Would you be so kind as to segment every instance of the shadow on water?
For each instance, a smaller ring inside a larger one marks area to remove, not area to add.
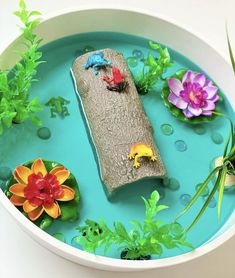
[[[149,198],[150,194],[159,187],[161,187],[161,179],[152,178],[150,179],[144,179],[133,183],[122,187],[118,190],[115,193],[110,199],[109,197],[109,201],[113,203],[124,203],[133,204],[137,202],[139,203],[141,197],[148,198]],[[139,192],[138,193],[138,194],[135,193]]]
[[[11,157],[14,152],[15,152],[15,148],[13,147],[20,146],[25,146],[33,133],[37,134],[36,133],[38,127],[36,126],[29,120],[22,124],[14,124],[9,128],[4,130],[4,134],[0,136],[0,165],[5,163],[4,162],[7,157]]]

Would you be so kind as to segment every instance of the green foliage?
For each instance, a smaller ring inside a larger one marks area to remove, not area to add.
[[[127,250],[125,257],[125,259],[136,259],[150,255],[156,254],[156,255],[161,256],[164,248],[170,249],[175,248],[179,248],[183,246],[194,248],[190,243],[186,242],[185,235],[181,235],[183,230],[179,223],[165,224],[163,221],[156,219],[156,215],[161,211],[167,209],[168,207],[164,205],[157,205],[159,200],[159,195],[157,191],[154,191],[148,200],[143,198],[146,209],[146,216],[143,223],[135,220],[132,221],[133,228],[128,232],[122,223],[115,221],[113,225],[113,230],[109,229],[102,219],[99,224],[91,220],[86,220],[86,225],[78,228],[82,235],[78,236],[75,240],[84,247],[85,250],[89,252],[95,252],[99,247],[103,247],[106,253],[111,245],[118,245],[120,250]],[[180,226],[180,229],[175,229]]]
[[[43,109],[37,98],[30,99],[30,91],[32,82],[36,81],[35,76],[37,73],[37,67],[44,62],[40,61],[42,54],[38,49],[42,38],[38,38],[34,32],[40,21],[38,18],[34,19],[34,17],[41,14],[37,11],[27,11],[24,0],[21,0],[19,5],[21,10],[15,12],[15,15],[21,20],[22,26],[22,35],[25,42],[24,44],[26,48],[25,52],[20,52],[21,61],[16,63],[15,67],[9,71],[0,70],[0,134],[3,134],[3,125],[10,128],[12,122],[21,123],[30,118],[36,125],[40,125],[41,123],[40,119],[34,114]]]
[[[168,97],[170,93],[170,92],[167,80],[164,83],[161,96],[165,105],[174,116],[181,121],[191,124],[201,124],[206,123],[212,121],[216,118],[217,118],[217,114],[215,113],[210,117],[200,116],[191,118],[187,118],[183,113],[181,109],[177,108],[176,106],[169,102]],[[183,77],[186,71],[187,70],[184,69],[177,71],[175,74],[171,76],[171,78],[175,78],[181,80],[182,80]],[[223,98],[220,91],[217,92],[217,93],[220,97],[219,102],[222,102],[223,100]],[[216,106],[216,112],[219,112],[219,103]]]
[[[233,68],[234,74],[235,72],[235,61],[231,45],[228,33],[227,26],[226,27],[227,41],[228,47],[230,58],[231,63]]]
[[[195,218],[189,226],[184,232],[185,233],[189,231],[198,221],[201,217],[205,211],[213,197],[218,190],[218,219],[220,219],[222,202],[224,191],[226,175],[235,175],[235,141],[234,126],[231,120],[226,116],[220,113],[214,112],[217,116],[221,116],[225,117],[229,120],[230,124],[230,133],[227,140],[225,144],[223,155],[223,160],[222,165],[215,168],[211,171],[206,179],[199,188],[195,195],[194,195],[189,203],[185,207],[181,212],[176,219],[176,221],[188,211],[195,203],[212,180],[215,179],[214,184],[206,200],[201,209]]]
[[[173,65],[171,61],[170,55],[167,48],[163,48],[159,45],[156,43],[150,41],[149,44],[151,49],[158,52],[158,56],[157,58],[150,52],[147,57],[143,62],[144,62],[143,70],[136,75],[135,80],[136,86],[140,94],[146,94],[151,91],[156,84],[161,80],[163,79],[163,76],[167,69]]]

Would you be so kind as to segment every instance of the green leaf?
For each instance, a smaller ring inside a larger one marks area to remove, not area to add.
[[[8,113],[4,113],[4,116],[2,117],[2,121],[5,125],[5,126],[9,128],[11,126],[12,122],[12,121],[16,115],[18,113],[14,112],[10,112]]]
[[[29,13],[29,17],[33,16],[37,16],[41,15],[41,12],[37,11],[32,11]]]
[[[214,186],[205,202],[203,206],[193,221],[190,225],[184,232],[186,233],[190,230],[192,229],[192,228],[198,221],[203,214],[206,209],[211,201],[218,188],[220,184],[221,178],[222,172],[223,174],[223,168],[221,169],[220,167],[219,173]]]
[[[232,137],[232,134],[233,130],[231,130],[227,139],[226,142],[224,150],[223,157],[225,158],[227,154],[229,144]]]
[[[222,200],[224,191],[225,181],[227,173],[227,168],[225,165],[222,170],[221,176],[219,182],[219,188],[218,205],[218,218],[220,221],[221,212]]]
[[[179,241],[180,245],[193,249],[195,249],[193,245],[192,244],[188,242],[183,239],[182,239],[180,240]]]
[[[42,110],[42,106],[38,99],[39,98],[35,98],[31,100],[28,106],[28,109],[32,112],[37,112]]]
[[[157,205],[156,212],[157,213],[158,213],[163,210],[170,208],[169,207],[165,205],[159,205],[158,207]]]
[[[36,116],[37,115],[31,114],[31,119],[33,123],[37,126],[41,126],[42,125],[42,121]]]
[[[123,224],[117,221],[115,223],[114,221],[115,232],[121,237],[126,240],[129,240],[130,239],[128,234]]]
[[[228,33],[227,25],[226,27],[227,42],[228,45],[230,58],[234,73],[235,73],[235,61],[231,45]]]
[[[208,176],[206,179],[199,188],[188,204],[185,207],[176,218],[175,221],[175,222],[190,209],[197,200],[201,195],[208,185],[209,183],[216,174],[218,172],[222,169],[222,166],[219,166],[212,170],[212,171]]]
[[[149,41],[149,44],[150,48],[154,50],[158,50],[160,48],[159,44],[152,42],[154,41]]]
[[[159,228],[159,233],[164,234],[162,235],[168,234],[171,230],[171,224],[167,224],[163,225],[163,226]]]
[[[160,195],[159,195],[158,191],[154,190],[156,191],[153,191],[151,194],[151,198],[150,196],[149,203],[152,205],[150,206],[154,206],[155,207],[160,199]]]
[[[132,224],[141,230],[143,229],[141,228],[143,228],[141,223],[140,222],[136,220],[132,220],[131,223]]]
[[[53,221],[53,219],[49,216],[47,214],[45,215],[44,215],[43,219],[40,220],[40,224],[39,222],[38,225],[42,230],[46,230],[52,225]]]
[[[161,256],[163,252],[163,249],[160,244],[154,244],[152,248],[153,248],[152,254],[155,254]]]
[[[150,52],[147,58],[148,65],[151,67],[154,67],[158,66],[158,65],[155,59],[151,53]]]
[[[7,72],[3,71],[0,70],[0,93],[3,93],[3,95],[9,94],[8,78]]]
[[[25,10],[26,9],[26,5],[24,0],[20,0],[20,1],[19,5],[22,10]]]

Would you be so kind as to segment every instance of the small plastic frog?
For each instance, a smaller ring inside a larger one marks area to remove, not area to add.
[[[99,67],[100,68],[108,66],[111,66],[111,62],[104,58],[104,54],[103,51],[100,51],[100,52],[93,54],[88,58],[86,64],[84,64],[84,67],[86,70],[90,68],[90,67],[93,68],[95,75],[98,75],[99,71]]]
[[[113,91],[121,92],[128,86],[128,82],[126,80],[125,82],[125,77],[121,71],[118,68],[114,67],[112,69],[112,78],[111,78],[108,76],[104,76],[103,79],[105,81],[109,84],[107,87],[108,90]]]
[[[51,107],[51,117],[54,118],[56,117],[56,113],[57,114],[63,117],[63,118],[70,115],[67,107],[65,106],[71,102],[67,100],[62,97],[58,96],[60,97],[54,97],[49,100],[45,105]]]
[[[134,168],[138,168],[140,167],[140,163],[139,163],[138,159],[142,157],[146,157],[150,158],[151,161],[156,161],[156,157],[153,153],[152,149],[151,149],[150,145],[149,145],[142,143],[136,143],[138,144],[134,144],[131,148],[130,155],[129,153],[128,157],[130,160],[134,159]]]

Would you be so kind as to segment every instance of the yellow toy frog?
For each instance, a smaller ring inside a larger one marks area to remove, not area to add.
[[[139,163],[138,159],[142,157],[149,157],[151,161],[156,161],[156,157],[153,153],[152,149],[151,149],[150,145],[149,145],[142,143],[136,143],[138,144],[134,144],[131,148],[130,155],[129,153],[128,157],[130,160],[134,159],[134,168],[138,168],[140,167],[140,163]]]

